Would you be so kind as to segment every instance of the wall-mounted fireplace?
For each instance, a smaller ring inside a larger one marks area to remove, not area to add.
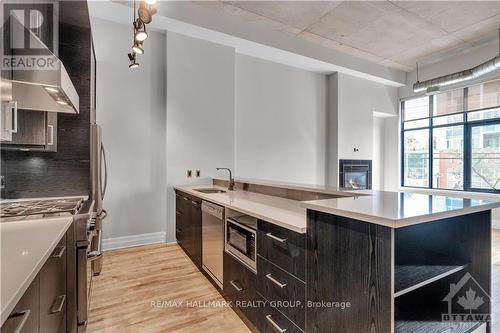
[[[372,160],[339,160],[339,183],[341,188],[348,189],[372,189]]]

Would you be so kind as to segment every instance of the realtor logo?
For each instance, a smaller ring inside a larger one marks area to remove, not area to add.
[[[57,47],[57,34],[56,15],[58,11],[58,6],[57,2],[44,3],[42,2],[31,3],[26,1],[20,2],[16,2],[2,1],[0,12],[2,20],[1,30],[2,40],[0,44],[1,50],[1,69],[6,70],[56,70],[59,65],[57,59],[54,55],[54,48]]]
[[[477,281],[472,276],[470,273],[466,273],[457,284],[450,284],[450,291],[442,301],[448,303],[448,313],[442,315],[442,321],[458,321],[460,322],[469,321],[477,322],[482,321],[490,321],[491,317],[490,310],[490,297]]]

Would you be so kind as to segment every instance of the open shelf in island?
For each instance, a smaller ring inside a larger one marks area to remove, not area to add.
[[[394,297],[400,296],[412,291],[450,275],[465,269],[468,264],[448,265],[439,265],[396,265],[394,273],[395,277],[394,293]]]
[[[476,331],[481,325],[486,325],[485,323],[479,322],[453,322],[431,321],[396,321],[395,326],[395,333],[444,333],[442,332],[451,333],[472,333]]]

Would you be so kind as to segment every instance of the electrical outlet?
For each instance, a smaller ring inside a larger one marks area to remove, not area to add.
[[[196,176],[198,179],[201,175],[201,171],[200,170],[196,170]]]
[[[188,178],[192,178],[192,170],[187,170],[187,176]]]

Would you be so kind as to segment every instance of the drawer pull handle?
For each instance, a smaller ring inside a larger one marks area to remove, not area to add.
[[[182,229],[178,228],[176,228],[176,232],[178,233],[182,233]]]
[[[50,256],[50,258],[61,258],[65,251],[66,247],[67,246],[58,246],[53,252]]]
[[[65,302],[66,296],[67,295],[62,295],[58,296],[53,305],[51,309],[50,314],[58,313],[61,312]]]
[[[267,316],[266,314],[266,319],[278,332],[282,333],[286,332],[287,329],[284,329],[282,328],[273,320],[271,315],[269,313]]]
[[[272,239],[282,243],[284,243],[288,240],[285,238],[281,238],[276,236],[271,233],[266,233],[266,236]]]
[[[266,278],[273,282],[274,283],[281,288],[283,288],[287,285],[286,283],[282,283],[277,280],[273,277],[272,277],[271,273],[270,273],[266,275]]]
[[[15,318],[22,316],[22,318],[21,320],[13,332],[14,333],[21,333],[30,315],[31,311],[32,310],[27,309],[19,312],[17,312],[11,315],[7,320]]]
[[[230,283],[234,288],[235,289],[239,292],[243,291],[244,289],[242,287],[238,286],[238,285],[235,280],[231,280]]]

